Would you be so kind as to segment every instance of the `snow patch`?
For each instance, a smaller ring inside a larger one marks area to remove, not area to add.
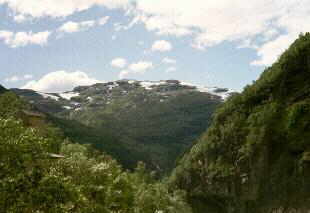
[[[205,93],[208,93],[217,96],[221,97],[224,100],[226,100],[231,94],[235,92],[234,90],[230,89],[215,87],[206,87],[200,86],[185,82],[180,82],[180,84],[184,86],[188,86],[195,87],[197,91]]]
[[[114,88],[119,86],[120,85],[116,82],[112,82],[114,83],[112,85],[108,85],[108,89],[111,90]]]
[[[231,93],[232,93],[236,92],[234,90],[221,88],[215,87],[196,87],[198,91],[212,94],[213,95],[219,96],[224,100],[226,100],[229,96],[230,98]]]
[[[80,95],[79,93],[71,92],[64,92],[66,93],[61,93],[59,94],[62,98],[67,100],[71,100],[71,98],[76,97]]]
[[[138,83],[140,84],[140,85],[147,90],[152,90],[152,87],[166,84],[168,83],[165,81],[156,81],[158,82],[150,81],[142,81]]]
[[[69,106],[63,106],[63,108],[69,110],[73,108]]]
[[[134,84],[136,82],[133,80],[129,80],[128,83],[130,84]]]
[[[185,86],[196,87],[198,86],[187,82],[180,82],[180,85]]]
[[[48,98],[52,99],[56,101],[60,100],[59,99],[59,97],[51,94],[39,92],[37,92],[38,94],[42,96],[42,97],[47,99]]]

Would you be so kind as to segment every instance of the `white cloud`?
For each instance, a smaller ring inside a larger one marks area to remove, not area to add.
[[[111,66],[113,67],[120,68],[124,68],[127,64],[127,63],[126,59],[122,58],[116,58],[111,61]]]
[[[34,33],[32,32],[18,32],[16,33],[8,31],[0,31],[0,40],[2,40],[5,42],[4,43],[13,48],[21,47],[29,45],[29,44],[44,45],[47,43],[48,39],[51,34],[51,32],[47,31]]]
[[[127,78],[125,77],[131,74],[131,72],[127,70],[122,70],[119,74],[119,79],[122,79]]]
[[[105,16],[96,20],[90,20],[79,22],[68,21],[58,28],[58,31],[66,33],[73,33],[87,30],[95,26],[101,26],[105,25],[108,21],[110,17],[109,16]]]
[[[308,0],[288,0],[284,1],[264,0],[253,0],[245,4],[243,0],[194,0],[190,1],[186,0],[163,0],[151,1],[137,0],[137,8],[131,13],[141,22],[145,24],[146,29],[150,30],[162,35],[173,35],[178,36],[193,35],[192,44],[193,48],[204,49],[214,46],[226,41],[239,43],[247,40],[250,48],[256,47],[259,58],[252,64],[268,65],[273,62],[279,53],[279,49],[280,45],[286,45],[280,48],[282,50],[288,47],[292,40],[296,38],[300,32],[305,32],[310,31],[310,5]],[[256,39],[260,37],[264,39]]]
[[[260,58],[261,59],[256,60],[251,63],[253,65],[270,65],[278,59],[278,58],[285,50],[297,37],[297,35],[282,35],[276,39],[266,43],[262,46],[257,49],[257,53]]]
[[[135,19],[144,23],[147,30],[151,31],[155,31],[157,35],[173,35],[178,37],[183,36],[189,35],[193,33],[191,30],[184,27],[178,26],[169,22],[166,17],[162,16],[153,16],[141,15],[137,15]]]
[[[152,62],[146,61],[139,61],[139,62],[131,64],[129,66],[127,70],[122,70],[119,74],[119,78],[122,79],[129,75],[134,74],[143,74],[154,67]]]
[[[105,25],[108,21],[110,18],[109,16],[104,16],[106,17],[103,17],[99,19],[98,19],[97,23],[98,21],[98,25]]]
[[[163,63],[168,64],[176,64],[176,60],[174,59],[168,58],[170,57],[165,57],[162,61]]]
[[[85,72],[78,71],[74,72],[60,71],[56,71],[47,74],[40,79],[35,81],[31,81],[22,87],[24,89],[31,89],[36,91],[45,92],[62,92],[71,90],[75,87],[78,86],[91,85],[96,83],[100,83],[101,82],[97,80],[88,76]]]
[[[152,68],[153,68],[153,63],[148,61],[139,61],[141,62],[131,64],[129,67],[129,71],[130,70],[136,73],[143,73],[148,70]]]
[[[106,7],[110,9],[123,8],[127,8],[129,4],[129,0],[45,0],[39,3],[37,0],[0,0],[0,4],[7,4],[12,11],[18,15],[23,15],[30,16],[35,18],[48,17],[54,18],[55,17],[65,17],[74,14],[74,13],[84,11],[91,8],[95,6],[102,6]]]
[[[58,30],[59,31],[68,33],[72,33],[81,31],[86,30],[94,26],[95,25],[95,21],[93,20],[88,20],[90,21],[76,22],[70,21],[63,24]]]
[[[136,25],[140,20],[137,18],[133,18],[133,20],[129,23],[126,25],[119,23],[114,23],[114,29],[116,32],[121,31],[126,31],[130,29]],[[128,11],[130,11],[129,9]]]
[[[177,70],[176,67],[169,67],[166,71],[167,73],[174,72]]]
[[[29,74],[24,74],[26,75],[20,76],[15,75],[4,79],[6,80],[3,81],[11,83],[15,83],[19,81],[28,80],[33,78],[33,76]]]
[[[19,77],[15,75],[16,76],[12,76],[5,79],[5,82],[9,82],[14,83],[19,81],[21,79]]]
[[[26,19],[26,17],[24,15],[20,14],[15,16],[14,17],[14,21],[18,23],[24,22]]]
[[[157,51],[164,52],[172,50],[172,46],[170,42],[163,40],[157,40],[159,41],[155,41],[153,44],[151,49],[153,50],[151,51]]]

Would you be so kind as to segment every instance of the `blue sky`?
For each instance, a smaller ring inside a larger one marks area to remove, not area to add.
[[[196,0],[188,1],[182,0],[158,1],[144,0],[133,1],[123,0],[79,0],[75,2],[67,0],[45,0],[44,4],[34,0],[15,1],[11,0],[0,0],[0,84],[9,87],[17,87],[28,88],[50,92],[68,90],[77,85],[116,80],[123,78],[142,80],[153,80],[176,79],[200,85],[226,87],[239,91],[248,84],[257,79],[266,66],[271,65],[277,58],[301,32],[309,31],[310,15],[310,7],[306,0],[285,1],[276,3],[270,0],[254,0],[246,5],[244,1],[238,0],[219,0],[215,3],[210,0]]]

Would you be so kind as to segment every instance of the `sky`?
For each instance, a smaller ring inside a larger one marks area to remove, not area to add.
[[[203,86],[215,86],[229,88],[239,91],[258,78],[265,68],[273,64],[284,50],[302,33],[310,31],[310,5],[307,0],[253,0],[249,1],[239,0],[78,0],[0,0],[0,84],[10,88],[25,88],[45,92],[59,92],[71,90],[76,86],[125,79],[148,80],[158,80],[175,79]]]

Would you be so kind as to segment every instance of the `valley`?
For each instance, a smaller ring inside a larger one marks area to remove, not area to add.
[[[175,165],[176,160],[208,126],[215,108],[223,102],[233,91],[228,89],[199,87],[174,80],[160,81],[156,82],[146,81],[122,80],[120,81],[97,84],[91,86],[77,87],[72,91],[58,94],[50,94],[28,90],[14,89],[12,91],[35,106],[39,110],[49,115],[56,126],[60,125],[66,136],[74,141],[84,144],[89,144],[113,156],[127,168],[133,169],[139,161],[145,161],[150,169],[163,173],[171,170]]]
[[[123,80],[76,87],[71,91],[60,93],[47,93],[26,89],[6,89],[0,85],[0,212],[73,213],[91,212],[96,213],[261,213],[308,213],[310,207],[310,33],[302,34],[273,65],[265,69],[259,79],[244,88],[240,94],[229,89],[201,87],[175,80],[148,81]]]

